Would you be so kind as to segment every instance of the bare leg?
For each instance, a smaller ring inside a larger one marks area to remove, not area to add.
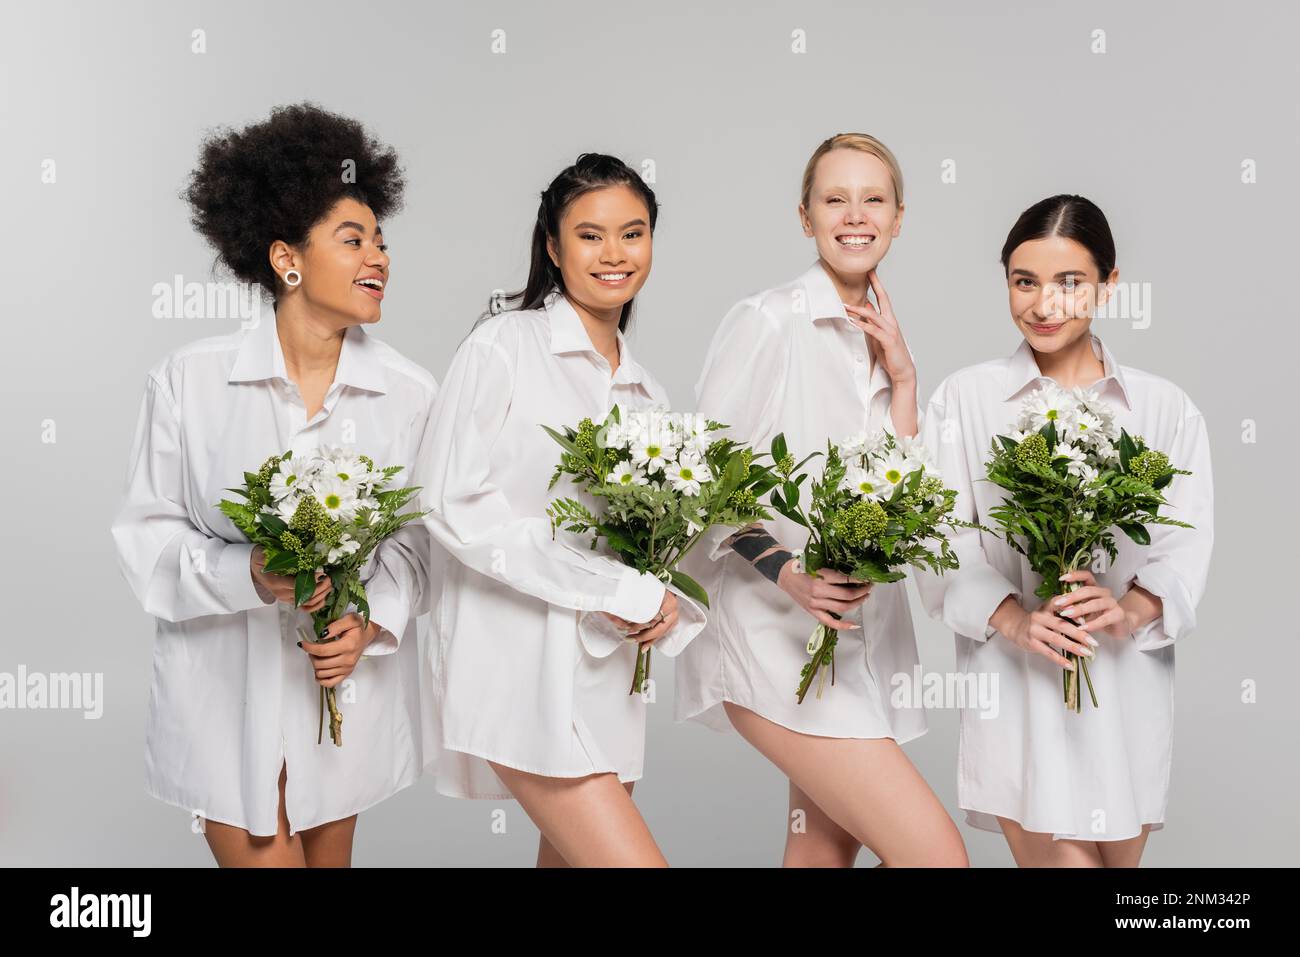
[[[970,866],[957,827],[900,747],[891,739],[851,739],[822,737],[797,733],[727,701],[724,708],[739,733],[771,761],[836,824],[860,843],[870,848],[886,866]]]
[[[1104,866],[1109,867],[1117,867],[1134,868],[1139,866],[1141,857],[1151,830],[1149,825],[1143,825],[1141,834],[1133,838],[1122,841],[1115,841],[1097,842]]]
[[[569,867],[569,865],[549,841],[544,834],[540,834],[538,855],[536,867],[541,868]],[[623,785],[630,797],[635,782],[627,782]]]
[[[351,858],[357,815],[354,814],[346,818],[326,823],[300,832],[307,867],[351,867]]]
[[[782,867],[824,867],[847,868],[853,867],[861,846],[860,842],[837,824],[792,781],[789,786],[789,815],[787,821],[788,831]]]
[[[284,797],[286,769],[282,766],[279,782],[278,825],[277,834],[271,837],[253,836],[245,829],[211,821],[204,821],[204,835],[219,867],[304,867],[306,863],[299,835],[290,836]]]
[[[1002,829],[1017,865],[1022,868],[1041,867],[1104,867],[1097,841],[1054,840],[1050,833],[1027,831],[1017,822],[999,816],[997,819]]]
[[[525,772],[490,761],[489,763],[562,859],[574,867],[640,866],[668,866],[626,788],[622,787],[613,773],[604,773],[578,778],[554,778]]]

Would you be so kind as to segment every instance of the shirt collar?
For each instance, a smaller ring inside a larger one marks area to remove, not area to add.
[[[812,265],[799,279],[806,292],[808,317],[812,321],[823,318],[840,318],[848,321],[848,316],[835,286],[818,259]]]
[[[582,320],[566,297],[556,289],[545,297],[544,308],[548,319],[551,354],[556,355],[571,352],[584,352],[604,358],[594,346]],[[613,381],[623,383],[640,383],[643,378],[643,371],[633,358],[626,338],[622,330],[616,330],[616,336],[620,350],[619,368],[614,374]]]
[[[290,383],[277,331],[278,315],[270,321],[262,320],[257,325],[245,331],[235,361],[228,378],[230,383],[278,379]],[[346,328],[333,382],[381,394],[387,392],[387,382],[383,367],[378,359],[376,346],[362,326],[357,325]]]
[[[1010,358],[1004,378],[1003,389],[1005,400],[1012,400],[1029,385],[1047,377],[1042,374],[1028,340],[1022,340],[1020,346]],[[1101,339],[1095,335],[1090,335],[1094,355],[1103,362],[1103,377],[1090,387],[1101,393],[1106,390],[1108,384],[1113,383],[1126,407],[1131,411],[1132,407],[1127,386],[1122,369]]]

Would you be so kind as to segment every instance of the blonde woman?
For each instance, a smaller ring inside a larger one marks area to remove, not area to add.
[[[918,659],[903,583],[866,585],[827,569],[815,577],[802,573],[795,555],[806,541],[806,530],[781,516],[737,533],[718,529],[688,557],[688,569],[698,575],[711,596],[711,613],[705,631],[679,656],[676,716],[696,719],[722,731],[732,726],[789,778],[790,823],[784,857],[786,866],[851,866],[865,844],[888,866],[965,866],[968,861],[956,826],[900,746],[927,730],[923,712],[890,704],[890,676],[911,672]],[[814,241],[818,259],[794,280],[742,299],[725,316],[711,344],[696,389],[698,411],[730,426],[732,437],[764,449],[779,432],[800,456],[881,427],[903,438],[918,433],[917,372],[877,267],[902,229],[903,179],[896,158],[878,139],[862,134],[840,134],[823,141],[806,164],[798,213],[804,235]],[[835,684],[797,704],[795,692],[810,630],[819,622],[840,631]]]

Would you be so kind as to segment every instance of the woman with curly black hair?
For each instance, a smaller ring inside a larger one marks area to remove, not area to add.
[[[215,506],[244,474],[272,454],[336,446],[366,454],[382,465],[413,466],[436,389],[433,376],[363,330],[378,321],[392,266],[380,222],[400,207],[404,183],[394,151],[372,139],[356,121],[305,104],[276,108],[267,120],[209,137],[185,193],[195,225],[236,280],[258,284],[274,305],[274,317],[235,333],[198,340],[167,355],[147,375],[124,499],[112,528],[121,567],[134,592],[157,623],[146,751],[146,787],[154,797],[190,810],[221,866],[347,866],[357,814],[418,779],[429,739],[420,702],[418,644],[412,619],[425,607],[432,574],[427,537],[417,522],[406,526],[379,547],[365,572],[372,621],[348,613],[330,625],[328,643],[297,642],[297,626],[325,603],[332,584],[325,576],[302,609],[294,609],[294,579],[265,571],[263,556]],[[317,744],[319,688],[339,686],[349,733],[345,745]]]

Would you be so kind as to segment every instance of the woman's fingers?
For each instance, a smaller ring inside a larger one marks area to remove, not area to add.
[[[1031,650],[1035,651],[1052,661],[1059,666],[1067,670],[1074,670],[1072,663],[1054,650],[1050,646],[1034,638],[1030,639]]]
[[[868,279],[879,306],[879,311],[890,320],[896,322],[893,315],[892,304],[889,296],[877,271],[874,268],[868,272]]]
[[[822,624],[836,630],[850,630],[859,629],[861,626],[856,623],[843,619],[836,619],[828,613],[818,609],[809,609],[812,615]]]
[[[1082,582],[1087,585],[1092,586],[1097,584],[1092,572],[1086,569],[1078,569],[1061,576],[1060,580],[1066,582]]]
[[[1086,633],[1058,619],[1056,623],[1071,630],[1066,631],[1062,628],[1039,623],[1033,636],[1040,640],[1066,650],[1088,657],[1093,654],[1091,647],[1083,637]]]

